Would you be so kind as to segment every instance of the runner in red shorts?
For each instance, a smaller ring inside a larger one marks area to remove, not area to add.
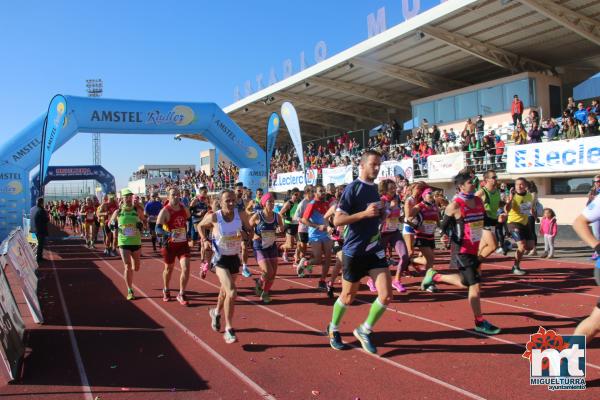
[[[182,305],[187,306],[188,302],[185,296],[185,288],[189,278],[189,268],[190,250],[187,239],[187,221],[191,215],[190,210],[180,202],[180,192],[176,187],[169,190],[168,204],[159,213],[156,224],[156,234],[164,236],[163,245],[161,252],[165,266],[163,273],[163,301],[167,302],[171,300],[169,288],[169,284],[176,258],[179,258],[181,270],[180,279],[180,289],[176,299]]]

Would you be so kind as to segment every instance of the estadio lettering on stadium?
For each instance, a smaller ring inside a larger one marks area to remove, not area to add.
[[[277,192],[284,192],[296,188],[303,190],[307,184],[314,185],[317,183],[317,178],[318,170],[307,170],[305,178],[305,171],[300,171],[288,173],[277,174],[277,179],[272,183],[271,190]]]
[[[587,138],[521,145],[511,146],[507,147],[507,172],[512,173],[559,172],[572,171],[597,170],[600,166],[600,137],[590,137]]]

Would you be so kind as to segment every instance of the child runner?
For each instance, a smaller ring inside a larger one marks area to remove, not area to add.
[[[490,335],[498,334],[501,330],[483,318],[480,301],[480,262],[478,254],[484,223],[485,208],[480,198],[473,195],[476,187],[470,174],[458,174],[453,180],[460,191],[453,201],[447,207],[442,225],[442,230],[446,236],[449,231],[449,227],[453,225],[453,234],[451,239],[460,247],[458,253],[454,255],[459,270],[458,274],[439,274],[432,268],[428,270],[421,284],[421,289],[426,289],[435,283],[446,283],[461,288],[468,288],[468,300],[474,314],[476,331]]]

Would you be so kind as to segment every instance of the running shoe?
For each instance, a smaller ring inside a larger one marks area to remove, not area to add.
[[[323,291],[327,291],[327,285],[325,281],[323,280],[319,280],[318,284],[317,289]]]
[[[135,300],[135,296],[133,290],[134,289],[129,288],[128,290],[126,299],[132,301],[130,300]]]
[[[255,285],[254,289],[256,296],[261,297],[263,293],[262,286],[262,284],[259,278],[255,278],[254,281],[255,281]]]
[[[372,278],[368,278],[367,283],[368,286],[370,291],[373,292],[377,292],[377,289],[374,282]]]
[[[362,325],[353,330],[353,335],[358,339],[361,344],[362,348],[367,352],[372,354],[376,354],[377,350],[371,341],[370,337],[371,333],[364,329]]]
[[[209,270],[209,264],[206,262],[202,262],[201,265],[201,278],[204,279],[205,279],[207,274]]]
[[[176,299],[180,304],[184,306],[188,306],[189,304],[188,300],[186,298],[185,294],[180,292],[177,296]]]
[[[433,279],[434,277],[437,273],[434,268],[430,268],[426,273],[421,284],[421,290],[425,290],[430,286],[434,283]]]
[[[430,285],[426,288],[426,289],[427,292],[432,293],[436,293],[440,291],[434,283]]]
[[[221,327],[220,322],[221,316],[217,314],[217,309],[215,308],[210,308],[209,311],[209,315],[211,319],[211,327],[214,331],[219,332]]]
[[[226,330],[224,334],[224,339],[227,344],[231,344],[236,342],[237,340],[237,336],[236,338],[235,332],[233,328],[229,328],[231,329]]]
[[[282,258],[283,262],[288,263],[289,261],[287,254],[287,251],[283,251],[282,254]]]
[[[268,304],[272,301],[271,300],[270,296],[268,292],[263,291],[260,297],[263,302],[263,303]]]
[[[596,261],[600,256],[599,255],[595,250],[590,258],[592,261]]]
[[[245,278],[249,278],[252,275],[247,265],[243,265],[242,268],[242,274]]]
[[[528,274],[518,266],[517,265],[513,265],[512,269],[512,273],[515,275],[522,276]]]
[[[327,325],[326,332],[329,338],[330,347],[334,349],[335,350],[344,350],[346,347],[344,343],[342,341],[339,331],[331,331],[329,325]]]
[[[396,289],[398,292],[402,293],[406,292],[406,288],[403,286],[401,282],[397,280],[393,280],[392,285],[392,287]]]
[[[489,335],[493,335],[497,334],[501,332],[501,329],[495,326],[486,320],[481,321],[483,322],[477,323],[476,323],[475,327],[475,331]]]
[[[537,250],[538,249],[533,248],[535,249],[533,249],[527,254],[530,256],[536,256],[538,255]]]
[[[304,268],[304,270],[308,272],[309,274],[312,273],[313,269],[313,265],[306,265]]]
[[[303,276],[304,278],[304,268],[306,261],[305,257],[301,258],[296,267],[297,276],[302,278]]]
[[[170,291],[167,289],[163,289],[163,299],[162,297],[163,302],[167,302],[171,301]]]
[[[332,283],[330,282],[328,283],[327,284],[327,296],[331,299],[335,298],[334,297],[334,287]]]
[[[103,253],[104,256],[108,256],[109,254],[109,250],[107,249],[105,249]]]

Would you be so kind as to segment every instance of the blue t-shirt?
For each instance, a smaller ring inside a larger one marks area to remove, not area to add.
[[[582,123],[583,124],[587,123],[588,112],[585,108],[580,110],[575,111],[573,115],[575,119]]]
[[[145,206],[144,210],[147,215],[152,216],[157,216],[162,208],[162,203],[159,201],[149,201]]]
[[[381,217],[363,219],[347,226],[342,250],[345,255],[351,257],[362,254],[368,253],[370,254],[382,251],[383,249],[380,243],[380,233],[379,226],[381,221]],[[364,211],[370,203],[380,203],[381,201],[376,185],[365,182],[359,179],[356,179],[346,187],[342,195],[338,204],[337,210],[345,213],[349,215]]]
[[[303,217],[311,222],[311,223],[319,225],[327,225],[324,216],[328,209],[328,204],[324,201],[313,200],[309,202],[309,203],[304,213]],[[324,241],[330,239],[327,231],[322,231],[316,228],[309,226],[308,231],[309,242],[313,242]]]

